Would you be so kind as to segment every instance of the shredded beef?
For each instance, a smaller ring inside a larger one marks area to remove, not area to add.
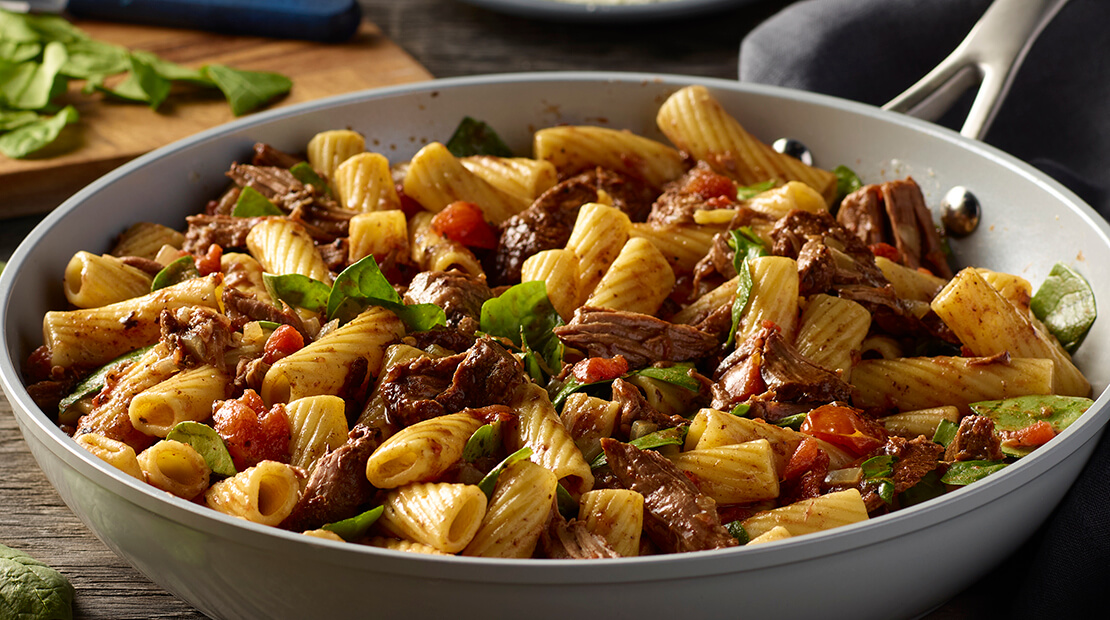
[[[995,425],[993,420],[987,416],[973,415],[967,415],[961,419],[956,435],[948,445],[943,457],[945,461],[997,460],[1003,458],[1003,454],[1001,450],[1001,441],[994,429]]]
[[[704,161],[700,161],[682,177],[666,185],[663,192],[656,200],[647,219],[650,223],[658,225],[689,224],[694,222],[694,213],[699,210],[736,207],[735,185],[732,180],[716,172]],[[721,194],[722,187],[728,191],[728,196]]]
[[[644,529],[655,545],[665,552],[671,553],[723,548],[735,546],[739,543],[722,525],[718,516],[716,501],[704,494],[670,461],[655,451],[643,450],[611,438],[603,438],[601,444],[613,474],[623,487],[640,493],[644,498]]]
[[[244,324],[251,321],[267,321],[293,326],[302,336],[306,342],[310,341],[311,337],[299,315],[290,307],[286,304],[280,309],[273,305],[232,287],[228,286],[223,289],[222,300],[226,309],[226,314],[237,330]]]
[[[295,195],[308,192],[303,183],[299,180],[286,168],[275,166],[261,166],[234,163],[225,174],[240,187],[250,187],[276,204],[285,202]]]
[[[421,272],[413,278],[404,296],[408,304],[430,303],[440,307],[445,311],[448,327],[459,327],[465,319],[479,320],[483,303],[492,296],[492,291],[483,279],[474,277],[453,269],[445,272]]]
[[[939,458],[944,451],[944,447],[922,436],[909,440],[905,438],[896,436],[889,436],[885,445],[880,450],[880,454],[896,456],[891,477],[895,486],[895,493],[900,493],[914,486],[927,474],[937,468]]]
[[[547,527],[541,532],[540,543],[546,557],[550,559],[584,559],[613,558],[621,556],[609,544],[604,537],[594,533],[587,527],[585,522],[575,519],[568,522],[554,507]]]
[[[585,350],[589,357],[602,357],[611,358],[623,354],[631,368],[640,368],[657,361],[687,361],[699,359],[709,354],[718,344],[717,338],[688,325],[674,324],[645,314],[596,308],[584,307],[578,309],[570,322],[553,330],[557,337],[567,345]]]
[[[204,306],[189,306],[173,310],[163,310],[159,317],[162,341],[168,343],[176,364],[188,366],[210,365],[219,369],[225,369],[224,355],[231,343],[231,322],[225,315]]]
[[[194,254],[204,254],[212,244],[219,245],[225,252],[233,249],[246,247],[246,239],[251,229],[266,218],[256,217],[246,218],[227,215],[193,215],[186,218],[188,226],[183,247],[184,251]]]
[[[477,340],[473,346],[469,349],[453,375],[451,385],[436,398],[450,410],[459,410],[466,407],[476,408],[489,405],[506,404],[512,393],[527,380],[521,363],[498,342],[490,337],[484,337]]]
[[[317,461],[304,490],[292,513],[281,524],[282,528],[298,532],[320,528],[324,524],[335,522],[354,516],[360,507],[371,499],[375,489],[366,478],[366,462],[382,441],[379,432],[362,425],[356,425],[350,432],[346,443],[335,450],[326,454]]]
[[[611,401],[618,403],[620,410],[619,417],[620,431],[624,437],[628,437],[630,432],[632,423],[638,421],[650,422],[661,428],[672,428],[685,424],[689,421],[679,415],[668,415],[660,412],[648,403],[638,388],[634,385],[620,378],[613,380]]]
[[[466,350],[474,344],[476,337],[474,333],[455,328],[443,326],[436,326],[430,330],[413,333],[405,337],[405,342],[418,349],[425,350],[434,345],[453,352],[458,352]]]
[[[466,354],[462,353],[444,358],[420,357],[412,362],[393,366],[381,379],[379,389],[384,399],[387,415],[393,424],[404,427],[429,419],[450,413],[443,404],[436,401],[436,397],[450,386],[453,373]]]
[[[882,243],[888,243],[891,238],[891,234],[888,229],[888,223],[884,216],[881,192],[878,185],[867,185],[844,197],[836,214],[836,219],[843,227],[851,232],[867,246],[871,246]]]
[[[253,147],[253,154],[251,163],[255,166],[267,166],[284,168],[288,169],[305,160],[301,157],[282,151],[266,143],[258,142]]]

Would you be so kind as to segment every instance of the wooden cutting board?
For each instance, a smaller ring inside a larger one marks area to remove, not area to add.
[[[79,94],[84,81],[73,81],[67,97],[79,111],[80,122],[66,128],[60,140],[28,160],[11,160],[0,155],[0,218],[48,211],[95,179],[132,158],[195,133],[235,119],[220,93],[198,93],[194,90],[172,95],[156,112],[143,105],[114,102],[100,95],[88,96]],[[216,62],[240,69],[279,72],[293,79],[292,93],[266,109],[369,88],[431,79],[432,75],[377,28],[365,20],[356,36],[342,45],[215,34],[197,31],[89,21],[74,21],[92,37],[134,49],[151,51],[170,61],[193,67]]]

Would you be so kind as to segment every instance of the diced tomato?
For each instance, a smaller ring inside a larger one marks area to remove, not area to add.
[[[882,427],[865,419],[855,410],[849,407],[829,404],[818,407],[809,413],[800,428],[801,432],[823,440],[842,448],[858,456],[865,455],[886,443],[886,432]]]
[[[725,200],[715,200],[714,207],[721,208],[736,201],[737,193],[737,188],[735,183],[728,177],[707,170],[697,169],[688,178],[683,189],[691,193],[696,193],[707,201],[720,198]]]
[[[237,470],[242,471],[264,460],[288,462],[291,437],[291,428],[282,404],[276,404],[267,411],[261,398],[252,390],[246,390],[240,399],[224,400],[217,405],[213,414],[213,427],[224,440]]]
[[[789,480],[801,477],[806,472],[812,469],[819,459],[822,453],[820,446],[817,441],[809,437],[805,437],[791,456],[787,464],[783,475],[784,479]]]
[[[572,366],[571,372],[575,379],[581,383],[586,384],[616,379],[627,372],[629,368],[627,360],[623,356],[619,355],[613,358],[594,357],[581,360]]]
[[[870,246],[872,253],[877,257],[882,257],[897,262],[899,259],[899,253],[896,247],[886,243],[880,242]]]
[[[211,244],[205,254],[197,258],[195,263],[198,271],[201,276],[206,276],[220,271],[221,267],[222,247],[216,244]]]
[[[281,325],[271,333],[264,346],[263,363],[272,364],[304,347],[303,337],[296,329],[289,325]]]
[[[1000,431],[999,433],[1002,438],[1002,445],[1009,447],[1035,447],[1043,445],[1052,439],[1057,434],[1053,426],[1048,422],[1044,420],[1040,420],[1020,430],[1010,431]]]
[[[493,249],[497,247],[498,237],[489,223],[485,220],[484,215],[476,204],[464,201],[455,201],[434,216],[431,223],[434,230],[438,233],[450,239],[468,247],[487,249]]]

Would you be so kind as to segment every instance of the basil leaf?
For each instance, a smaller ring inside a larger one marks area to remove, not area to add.
[[[837,197],[833,204],[838,203],[847,195],[863,187],[863,183],[859,176],[852,170],[846,166],[842,165],[836,167],[833,171],[837,181]]]
[[[1094,294],[1086,280],[1075,270],[1062,263],[1058,263],[1053,266],[1048,276],[1030,300],[1030,308],[1069,353],[1074,353],[1083,342],[1097,316],[1097,312]]]
[[[468,462],[474,462],[481,458],[491,457],[501,445],[501,426],[498,422],[494,424],[486,424],[476,430],[468,440],[463,450],[462,459]]]
[[[523,336],[534,350],[539,351],[549,369],[557,372],[562,366],[564,347],[552,330],[564,323],[549,300],[545,282],[541,280],[521,283],[513,286],[497,297],[492,298],[483,303],[480,314],[480,330],[491,335],[509,339],[517,346],[523,346]]]
[[[202,456],[211,471],[222,476],[234,476],[237,472],[232,459],[224,441],[213,428],[203,423],[192,421],[183,421],[174,426],[165,438],[188,444]]]
[[[327,284],[300,274],[292,274],[276,275],[268,273],[263,273],[263,281],[267,291],[275,301],[284,301],[293,306],[303,308],[313,312],[321,312],[327,309],[328,298],[332,289]]]
[[[224,65],[214,64],[203,67],[202,72],[208,78],[223,92],[228,101],[235,116],[240,116],[266,104],[276,98],[289,92],[292,87],[291,79],[276,73],[238,70]]]
[[[775,180],[771,179],[766,181],[746,186],[741,186],[737,188],[737,200],[748,200],[758,195],[775,187]]]
[[[72,608],[75,591],[68,579],[55,569],[23,552],[0,544],[0,611],[4,618],[47,618],[59,620],[72,620]]]
[[[497,480],[503,471],[515,462],[529,458],[533,452],[530,447],[525,446],[508,456],[490,471],[478,484],[479,488],[486,494],[487,498],[492,498]]]
[[[154,345],[149,345],[122,355],[108,362],[77,384],[71,393],[60,401],[58,409],[59,415],[63,413],[79,400],[100,392],[104,388],[107,375],[123,364],[134,362],[151,349]]]
[[[351,541],[356,540],[364,536],[370,528],[378,519],[384,510],[384,506],[378,506],[353,517],[336,522],[323,525],[322,529],[331,531],[338,535],[346,541]]]
[[[44,118],[21,126],[0,136],[0,152],[6,156],[15,159],[24,158],[50,144],[56,139],[66,125],[76,122],[78,117],[75,108],[68,105],[52,117]]]
[[[332,191],[327,182],[306,162],[299,162],[289,169],[290,173],[297,179],[306,185],[311,185],[316,188],[318,192],[323,194],[332,195]]]
[[[941,478],[941,482],[948,485],[963,486],[980,480],[991,474],[1001,470],[1006,466],[1005,461],[970,460],[968,461],[958,461],[951,464],[946,472]]]
[[[232,210],[232,216],[241,217],[280,216],[284,213],[270,200],[250,186],[246,186],[241,189],[240,193]]]
[[[741,521],[737,520],[725,524],[725,528],[732,536],[738,540],[741,546],[748,544],[751,539],[749,535],[744,528]]]
[[[695,392],[699,392],[701,385],[698,380],[691,376],[689,372],[694,366],[692,362],[682,362],[666,367],[647,367],[628,374],[632,376],[641,376],[656,379]]]
[[[939,423],[932,439],[936,443],[940,444],[946,447],[955,437],[958,430],[958,424],[951,421],[942,419]]]
[[[474,155],[487,155],[503,157],[510,157],[514,154],[490,126],[482,121],[466,116],[461,121],[445,145],[449,152],[458,157],[464,157]]]
[[[628,442],[632,446],[643,450],[654,449],[669,445],[684,445],[688,429],[688,425],[682,425],[653,432]],[[607,457],[603,451],[594,460],[591,464],[591,470],[607,465]]]
[[[196,267],[195,262],[192,256],[187,255],[176,259],[167,265],[155,275],[152,281],[151,288],[151,292],[180,283],[193,278],[199,277],[199,272]]]

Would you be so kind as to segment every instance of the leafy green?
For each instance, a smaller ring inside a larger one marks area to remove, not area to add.
[[[967,485],[982,479],[991,474],[1001,470],[1007,465],[1004,461],[971,460],[967,461],[958,461],[951,464],[946,472],[941,478],[941,482],[948,485],[961,486]]]
[[[21,41],[7,40],[0,40],[0,60],[7,61],[13,63],[19,63],[31,60],[39,56],[42,52],[43,48],[42,44],[38,42]]]
[[[627,442],[628,444],[642,450],[654,449],[670,445],[684,445],[688,429],[688,425],[662,429]],[[591,464],[591,470],[607,465],[607,457],[603,451],[594,460]]]
[[[737,520],[725,524],[726,530],[735,538],[736,538],[741,546],[748,544],[751,540],[750,536],[744,528],[741,521]]]
[[[481,458],[485,458],[493,455],[501,444],[501,427],[500,423],[482,425],[469,438],[463,450],[462,459],[467,462],[474,462]]]
[[[557,484],[556,493],[556,506],[560,513],[564,518],[569,520],[577,517],[579,513],[579,504],[562,484]]]
[[[29,124],[39,120],[39,115],[32,111],[26,110],[0,110],[0,131],[6,131],[18,128]]]
[[[153,53],[141,50],[130,51],[131,56],[137,58],[149,66],[160,76],[171,81],[191,83],[198,86],[215,88],[215,83],[205,75],[201,70],[189,68],[166,60]]]
[[[774,188],[776,183],[774,179],[746,186],[741,186],[737,188],[737,200],[748,200],[762,193]]]
[[[950,420],[941,420],[938,425],[931,440],[946,447],[955,437],[958,430],[958,425]]]
[[[321,312],[326,310],[329,296],[332,289],[327,284],[301,274],[290,274],[276,275],[268,273],[263,273],[263,282],[268,292],[275,301],[284,301],[293,306],[302,308],[315,312]]]
[[[1076,271],[1063,263],[1058,263],[1053,266],[1048,276],[1033,296],[1030,302],[1031,309],[1069,353],[1074,353],[1082,343],[1094,322],[1097,316],[1095,296],[1087,281]]]
[[[151,287],[151,292],[165,288],[198,277],[199,273],[196,266],[194,258],[190,255],[186,255],[174,260],[157,273],[152,280]]]
[[[283,75],[275,73],[238,70],[224,65],[214,64],[205,66],[202,70],[203,75],[212,80],[225,95],[235,116],[240,116],[256,109],[289,92],[292,87],[292,81]]]
[[[281,215],[284,213],[275,204],[259,192],[250,186],[247,186],[242,188],[234,206],[232,210],[232,216],[239,217],[254,217]]]
[[[61,69],[62,74],[72,78],[85,79],[121,73],[131,69],[131,56],[126,48],[93,39],[81,39],[64,45],[69,56]]]
[[[23,158],[43,148],[54,141],[66,126],[77,121],[78,117],[75,107],[68,105],[52,117],[41,117],[35,121],[24,124],[0,136],[0,152],[6,156],[14,159]]]
[[[479,488],[486,494],[487,498],[492,498],[493,493],[498,479],[501,473],[515,462],[527,459],[532,455],[532,449],[526,446],[509,455],[490,471],[478,484]]]
[[[891,455],[880,455],[864,461],[860,466],[865,480],[873,487],[878,495],[888,504],[893,502],[895,487],[892,479],[895,457]]]
[[[737,289],[732,308],[732,323],[726,344],[726,348],[732,344],[749,300],[753,283],[750,270],[750,260],[766,255],[767,251],[765,246],[749,227],[743,227],[729,231],[731,236],[730,245],[734,250],[733,262],[739,278]]]
[[[774,422],[775,425],[786,428],[790,428],[794,430],[799,430],[801,425],[805,420],[808,414],[809,413],[800,413],[784,417]],[[737,406],[750,407],[743,403]],[[745,409],[745,414],[747,413],[747,409]]]
[[[561,368],[564,347],[552,330],[556,327],[562,325],[563,321],[549,300],[545,282],[541,280],[521,283],[513,286],[500,295],[484,302],[480,314],[480,329],[491,335],[506,338],[518,346],[522,346],[525,338],[531,348],[538,352],[551,370]]]
[[[426,331],[438,325],[446,325],[446,318],[443,309],[433,304],[406,305],[401,297],[381,272],[372,255],[359,260],[346,268],[338,275],[333,285],[327,301],[327,318],[346,322],[352,319],[370,306],[380,306],[393,311],[406,325],[411,331]]]
[[[695,365],[691,362],[681,362],[665,367],[649,367],[630,372],[629,376],[642,376],[662,381],[697,393],[701,386],[700,382],[689,374]]]
[[[937,471],[934,470],[927,473],[918,483],[899,494],[899,499],[901,506],[905,507],[918,504],[943,495],[946,491],[946,487],[941,481],[941,477]]]
[[[1090,398],[1056,395],[1031,395],[1002,400],[977,402],[969,405],[973,413],[989,417],[994,421],[996,429],[1002,431],[1015,431],[1024,429],[1040,421],[1048,422],[1056,433],[1062,432],[1082,415],[1094,403]],[[1011,456],[1022,457],[1032,452],[1033,447],[1019,446],[1002,445],[1003,452]]]
[[[336,522],[323,525],[322,529],[331,531],[338,535],[346,541],[354,541],[364,536],[369,529],[378,519],[384,510],[384,506],[378,506],[353,517]]]
[[[108,362],[77,384],[73,391],[59,402],[58,414],[61,414],[78,401],[86,397],[99,393],[104,386],[108,375],[122,364],[128,364],[138,359],[148,351],[153,345],[149,345],[122,355]]]
[[[852,170],[846,166],[841,165],[836,167],[833,171],[837,181],[837,196],[834,204],[839,203],[842,198],[864,186],[859,176]]]
[[[169,94],[172,86],[171,81],[161,76],[153,67],[136,56],[130,56],[130,71],[122,82],[113,88],[108,88],[101,85],[98,89],[116,97],[129,101],[140,103],[145,103],[153,109],[157,109],[164,101]]]
[[[289,168],[290,173],[305,185],[313,185],[319,192],[331,195],[332,191],[327,182],[306,162],[300,162]]]
[[[49,620],[69,620],[73,617],[72,608],[74,596],[74,588],[67,578],[55,569],[23,552],[0,544],[0,617],[5,619],[30,618]]]
[[[9,107],[18,109],[37,110],[46,108],[53,98],[65,90],[67,81],[60,71],[67,61],[68,55],[64,45],[58,42],[50,42],[43,49],[41,63],[30,61],[19,64],[3,85],[3,95]]]
[[[552,398],[552,403],[556,410],[560,410],[569,396],[579,391],[583,388],[589,385],[594,385],[598,383],[605,383],[607,382],[585,383],[581,382],[570,375]]]
[[[474,155],[488,155],[504,157],[511,157],[513,153],[492,128],[484,122],[465,115],[445,145],[449,152],[458,157],[462,157]]]
[[[7,11],[0,11],[0,39],[7,41],[22,42],[35,42],[41,40],[41,34],[30,25],[30,16],[23,14],[15,13]]]
[[[750,410],[751,406],[746,403],[738,403],[730,412],[731,414],[739,417],[743,417],[747,415]]]
[[[192,421],[183,421],[174,426],[167,435],[167,439],[189,444],[201,455],[212,472],[225,476],[234,476],[237,472],[224,441],[213,428],[203,423]]]

